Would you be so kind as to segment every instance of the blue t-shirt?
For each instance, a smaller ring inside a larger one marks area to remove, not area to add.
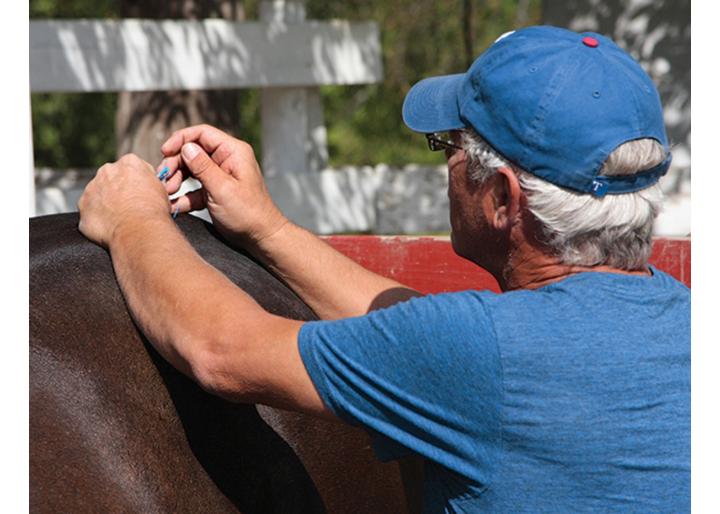
[[[597,272],[582,273],[536,290],[522,290],[498,294],[487,291],[469,291],[416,298],[360,317],[306,323],[299,333],[299,347],[304,364],[325,405],[341,419],[369,430],[377,456],[384,461],[413,453],[425,457],[424,512],[566,513],[597,512],[680,513],[690,509],[690,292],[683,284],[652,267],[653,276],[646,277]]]

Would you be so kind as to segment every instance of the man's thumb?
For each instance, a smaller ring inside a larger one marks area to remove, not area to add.
[[[206,189],[212,189],[212,185],[225,178],[225,174],[200,146],[194,143],[186,143],[182,148],[181,153],[184,161],[187,167],[194,177],[199,180]]]

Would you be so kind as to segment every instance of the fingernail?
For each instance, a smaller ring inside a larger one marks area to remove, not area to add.
[[[164,180],[168,174],[170,170],[169,171],[169,167],[165,166],[158,174],[158,178],[161,180]]]
[[[182,148],[182,154],[184,158],[187,162],[194,160],[196,156],[200,153],[200,148],[196,144],[192,143],[186,143]]]

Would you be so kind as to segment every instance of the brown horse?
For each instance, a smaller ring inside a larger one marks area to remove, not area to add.
[[[133,323],[115,279],[109,255],[78,233],[76,213],[30,219],[30,512],[216,512],[272,513],[301,512],[360,513],[406,513],[409,507],[398,463],[380,464],[372,454],[366,433],[354,428],[272,408],[231,403],[211,395],[172,368],[158,355]],[[314,313],[283,284],[249,257],[224,244],[211,225],[191,216],[180,216],[178,224],[198,253],[273,313],[300,320],[314,319]]]

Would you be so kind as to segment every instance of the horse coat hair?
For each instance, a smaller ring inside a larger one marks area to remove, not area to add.
[[[154,349],[134,325],[116,281],[108,252],[86,240],[77,229],[77,213],[30,219],[30,512],[213,512],[276,513],[309,512],[352,513],[403,513],[408,508],[398,463],[381,464],[373,457],[367,435],[361,429],[268,407],[231,403],[208,393],[170,366]],[[312,311],[279,280],[246,255],[227,246],[210,224],[191,216],[179,216],[177,223],[197,252],[272,313],[299,320],[316,319]]]

